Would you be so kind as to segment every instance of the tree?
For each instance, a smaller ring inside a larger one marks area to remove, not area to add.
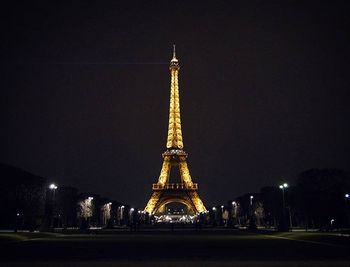
[[[339,226],[345,226],[347,223],[346,212],[346,204],[344,198],[345,193],[350,189],[350,180],[349,173],[338,169],[310,169],[299,174],[295,191],[296,204],[298,209],[303,214],[306,224],[316,228],[327,229],[330,225],[331,220],[333,219],[335,223],[332,223]]]
[[[0,163],[0,201],[3,205],[0,205],[0,213],[1,215],[0,226],[4,228],[21,227],[28,229],[32,231],[39,226],[42,222],[44,215],[45,192],[46,184],[46,179],[35,175],[18,168]]]
[[[264,205],[265,221],[268,226],[278,227],[277,226],[278,222],[280,218],[282,211],[282,202],[281,190],[275,186],[268,186],[261,188],[260,192],[261,196],[261,199]]]

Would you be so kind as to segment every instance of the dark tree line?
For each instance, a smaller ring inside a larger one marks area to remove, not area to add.
[[[349,201],[344,195],[350,191],[350,180],[349,173],[342,170],[334,169],[312,169],[302,173],[298,176],[297,183],[291,192],[290,200],[292,207],[295,207],[295,211],[306,227],[322,228],[333,227],[342,227],[349,226],[349,207],[347,202]],[[331,219],[333,221],[331,226]]]
[[[350,192],[350,177],[349,173],[343,170],[335,169],[310,169],[299,174],[296,180],[296,184],[285,189],[284,194],[285,205],[283,209],[283,191],[277,186],[268,186],[261,188],[260,193],[249,193],[236,198],[239,208],[239,216],[244,219],[249,217],[249,213],[252,208],[257,219],[262,213],[257,213],[257,209],[263,207],[263,220],[260,220],[260,224],[285,230],[291,226],[295,227],[316,228],[323,230],[346,227],[350,227],[350,206],[349,199],[344,196]],[[250,206],[250,196],[254,196],[253,208]]]
[[[47,179],[30,173],[18,168],[4,164],[0,164],[0,229],[28,230],[32,231],[36,230],[49,231],[56,227],[65,229],[70,228],[86,228],[92,226],[112,227],[114,225],[128,224],[130,206],[128,205],[105,198],[101,198],[98,194],[90,193],[79,193],[77,188],[66,186],[58,186],[54,190],[50,189]],[[94,198],[86,209],[91,210],[90,214],[81,214],[81,205],[85,203],[90,198]],[[122,206],[124,207],[121,211],[117,209]],[[105,203],[109,203],[108,207]]]
[[[299,174],[294,185],[284,189],[284,206],[283,202],[283,192],[277,185],[262,187],[259,193],[248,193],[228,202],[226,206],[220,206],[210,209],[210,219],[213,224],[230,226],[235,225],[247,226],[253,229],[256,225],[277,228],[281,230],[285,230],[291,227],[317,228],[323,230],[346,227],[350,227],[350,199],[344,196],[350,192],[350,176],[348,172],[337,169],[310,169]],[[130,219],[130,206],[101,197],[95,194],[78,193],[77,189],[70,187],[59,187],[54,191],[48,189],[47,179],[37,176],[15,167],[0,164],[0,229],[27,229],[32,230],[36,229],[47,230],[53,227],[79,227],[83,224],[94,226],[112,227],[114,225],[126,225]],[[90,196],[93,200],[92,205],[87,206]],[[225,217],[228,212],[227,220]]]
[[[0,164],[0,184],[1,182],[0,191],[0,212],[1,216],[0,225],[1,228],[13,227],[18,228],[25,228],[31,230],[33,230],[41,224],[44,218],[45,209],[46,180],[42,177],[34,175],[21,169],[10,166],[4,164]]]

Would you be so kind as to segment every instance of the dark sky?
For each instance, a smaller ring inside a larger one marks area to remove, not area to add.
[[[249,4],[238,4],[233,1],[212,1],[212,5],[199,1],[122,1],[132,3],[125,5],[118,1],[91,5],[85,1],[67,4],[37,3],[2,6],[0,54],[1,60],[0,124],[0,162],[10,164],[51,179],[62,185],[70,185],[142,207],[146,204],[151,192],[151,184],[157,181],[162,163],[161,153],[165,150],[166,141],[170,84],[168,66],[171,56],[172,43],[176,43],[178,57],[180,61],[180,94],[184,143],[193,180],[199,183],[201,196],[206,205],[210,205],[231,199],[243,193],[257,191],[264,185],[276,185],[282,180],[293,182],[298,173],[307,169],[333,167],[349,170],[350,133],[349,120],[349,17],[350,9],[346,2],[326,1],[254,1]]]

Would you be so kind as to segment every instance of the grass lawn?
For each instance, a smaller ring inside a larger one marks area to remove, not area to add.
[[[240,262],[242,266],[259,263],[259,266],[274,266],[273,263],[283,262],[283,266],[297,266],[289,264],[297,262],[302,263],[313,262],[318,266],[350,266],[350,238],[336,234],[296,232],[288,233],[253,233],[241,231],[213,232],[170,232],[136,233],[96,234],[92,235],[76,234],[67,235],[47,233],[0,233],[0,250],[2,254],[1,261],[8,264],[10,262],[18,264],[52,262],[73,262],[81,264],[95,262],[107,264],[111,262],[125,263],[123,266],[135,266],[127,264],[134,263],[138,266],[148,266],[147,262],[154,264],[149,266],[166,266],[158,265],[167,261],[167,266],[180,266],[181,262],[191,262],[191,267],[202,262],[210,263],[214,266],[219,263],[223,266],[235,266],[234,262]],[[207,266],[202,264],[197,266]]]

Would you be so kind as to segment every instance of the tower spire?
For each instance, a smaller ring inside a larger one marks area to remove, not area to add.
[[[170,63],[169,69],[171,77],[170,94],[169,118],[168,130],[167,145],[166,144],[167,149],[183,149],[183,145],[181,125],[180,108],[179,92],[178,77],[179,70],[180,68],[178,60],[175,53],[175,44],[173,47],[173,57]]]
[[[175,44],[173,44],[173,56],[170,62],[171,62],[170,66],[178,66],[178,59],[176,57],[176,53]]]
[[[176,59],[176,47],[174,43],[173,46],[173,59]]]

